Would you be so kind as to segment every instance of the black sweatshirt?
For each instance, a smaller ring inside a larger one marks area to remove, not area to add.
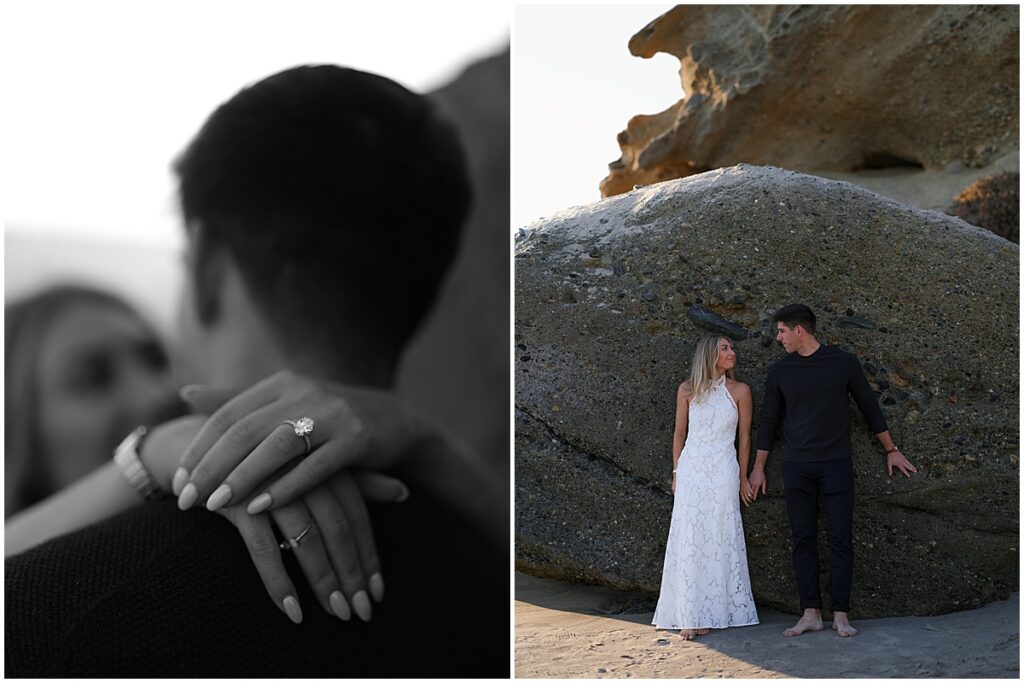
[[[770,450],[780,421],[783,425],[784,459],[788,461],[813,462],[853,456],[850,441],[849,395],[853,398],[874,434],[887,431],[887,426],[876,399],[869,386],[856,356],[840,349],[823,345],[811,355],[804,357],[794,352],[776,362],[769,368],[756,443],[757,450]]]
[[[387,586],[383,603],[374,604],[371,622],[364,623],[354,613],[348,623],[327,614],[314,597],[291,552],[284,554],[303,612],[303,623],[296,625],[271,602],[237,530],[223,517],[198,508],[181,513],[171,499],[141,506],[102,523],[53,540],[5,560],[5,677],[273,677],[395,677],[510,677],[508,549],[491,550],[473,528],[417,491],[406,503],[370,506],[374,533]]]

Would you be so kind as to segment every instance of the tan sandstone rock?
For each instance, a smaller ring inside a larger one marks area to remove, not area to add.
[[[1000,174],[980,179],[970,185],[954,198],[954,204],[947,212],[975,225],[986,228],[1007,239],[1019,244],[1019,233],[1020,221],[1019,200],[1020,174],[1005,172]]]
[[[687,96],[660,114],[635,116],[618,138],[623,153],[601,185],[602,196],[607,197],[644,185],[742,162],[771,165],[823,175],[887,169],[933,173],[984,167],[1011,152],[1015,161],[996,170],[1015,170],[1019,120],[1019,8],[1015,6],[790,6],[682,5],[656,19],[630,39],[631,53],[646,58],[663,51],[680,58],[681,85]],[[945,196],[928,209],[948,204],[951,196]],[[980,176],[966,178],[959,189]]]

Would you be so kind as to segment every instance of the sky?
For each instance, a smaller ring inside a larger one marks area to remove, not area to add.
[[[513,52],[513,175],[512,231],[564,208],[591,203],[600,199],[599,183],[607,174],[607,165],[621,156],[616,138],[633,115],[659,113],[683,98],[677,57],[660,53],[647,60],[629,54],[628,40],[648,23],[670,9],[673,4],[656,5],[520,5],[515,8]]]
[[[176,248],[181,242],[170,163],[199,128],[205,117],[244,85],[296,64],[328,61],[384,74],[415,90],[431,90],[455,76],[468,61],[491,54],[508,43],[512,11],[505,3],[381,3],[308,0],[282,1],[108,0],[70,1],[34,0],[4,4],[2,54],[4,205],[5,233],[84,238]],[[457,15],[458,21],[437,20]]]
[[[5,109],[3,146],[5,227],[8,233],[92,238],[175,248],[181,243],[170,164],[212,109],[245,84],[301,62],[336,62],[383,73],[414,89],[428,90],[453,77],[467,60],[495,51],[506,42],[514,13],[513,86],[513,230],[560,209],[599,200],[598,184],[619,152],[615,139],[633,114],[660,112],[681,98],[677,59],[661,53],[648,61],[628,54],[628,38],[672,5],[512,5],[501,2],[453,3],[349,3],[309,0],[290,3],[228,0],[217,1],[35,0],[5,4],[2,81]],[[447,14],[458,15],[458,21],[437,21]]]
[[[415,90],[431,90],[453,77],[469,61],[501,49],[513,28],[513,184],[511,230],[567,207],[596,201],[608,163],[620,157],[616,137],[633,115],[658,113],[682,98],[676,58],[661,54],[647,60],[629,55],[628,38],[672,5],[515,5],[502,2],[452,3],[350,3],[333,0],[267,1],[125,0],[35,0],[4,5],[1,80],[4,103],[3,150],[6,287],[15,281],[30,289],[43,269],[111,270],[108,264],[81,258],[83,243],[138,246],[176,255],[182,241],[170,164],[212,110],[246,84],[299,63],[332,62],[383,73]],[[160,272],[173,272],[177,265],[164,260]],[[167,286],[153,283],[150,300]]]

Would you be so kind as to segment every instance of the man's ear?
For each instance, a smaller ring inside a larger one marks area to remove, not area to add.
[[[222,292],[225,274],[225,262],[223,249],[214,244],[209,235],[209,229],[198,220],[188,225],[189,241],[186,262],[187,273],[192,283],[191,290],[199,322],[205,326],[213,324],[219,318]]]

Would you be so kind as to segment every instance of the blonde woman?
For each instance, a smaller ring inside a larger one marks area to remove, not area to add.
[[[698,341],[689,378],[678,388],[673,451],[673,510],[665,557],[661,591],[653,622],[660,629],[680,629],[680,637],[687,640],[708,633],[710,629],[757,624],[758,619],[751,590],[739,503],[740,497],[748,505],[753,497],[746,475],[749,460],[752,401],[750,387],[734,379],[736,355],[730,339],[706,335]]]

